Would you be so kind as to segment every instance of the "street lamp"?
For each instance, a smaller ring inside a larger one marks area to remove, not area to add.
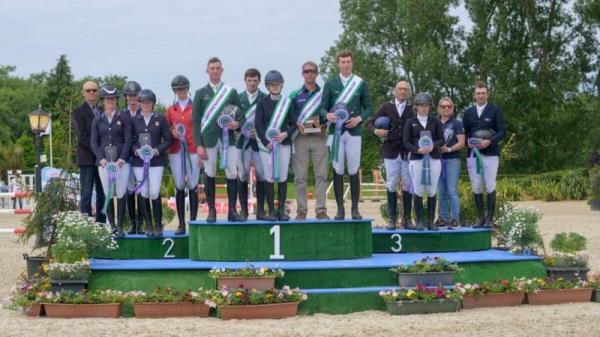
[[[41,155],[41,133],[46,131],[49,121],[49,114],[43,110],[40,103],[37,109],[33,111],[28,114],[29,121],[32,132],[35,134],[36,156],[35,176],[36,192],[42,192],[41,177],[40,157]]]

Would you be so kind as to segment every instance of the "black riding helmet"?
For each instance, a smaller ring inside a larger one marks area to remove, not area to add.
[[[155,105],[156,103],[156,96],[151,89],[142,89],[138,95],[138,101],[152,101]]]
[[[111,97],[119,98],[119,93],[117,89],[114,87],[110,85],[105,85],[101,87],[100,92],[100,98],[103,99]]]
[[[139,83],[135,81],[129,81],[124,85],[123,92],[126,95],[138,95],[141,90],[141,87]]]
[[[176,89],[186,88],[189,88],[190,84],[189,79],[182,75],[177,75],[172,79],[171,83],[171,87],[174,93]]]

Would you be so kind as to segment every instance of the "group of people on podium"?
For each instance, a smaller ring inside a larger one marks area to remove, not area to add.
[[[410,104],[410,83],[399,81],[394,88],[394,100],[384,104],[374,115],[367,83],[353,72],[353,57],[351,51],[343,50],[336,55],[339,74],[327,80],[322,88],[317,84],[318,65],[310,60],[300,68],[304,82],[301,88],[285,93],[283,75],[275,69],[264,75],[265,93],[258,89],[263,75],[252,67],[244,73],[244,90],[239,93],[231,86],[222,82],[223,65],[218,57],[209,58],[206,68],[208,83],[191,95],[189,78],[177,74],[170,83],[175,99],[164,115],[155,111],[157,99],[152,90],[143,88],[135,81],[128,81],[121,91],[110,85],[99,86],[91,81],[84,83],[82,91],[85,102],[73,111],[73,126],[78,136],[77,163],[80,168],[81,211],[92,215],[92,192],[96,191],[96,221],[110,223],[116,235],[124,235],[124,221],[127,208],[130,225],[128,234],[145,234],[149,237],[163,236],[161,185],[165,164],[169,164],[176,191],[175,197],[178,220],[177,235],[185,234],[185,202],[188,195],[191,220],[196,220],[198,209],[198,188],[201,164],[204,168],[204,189],[208,206],[207,222],[216,222],[216,178],[218,169],[224,171],[227,186],[228,208],[227,221],[246,221],[249,215],[248,204],[250,169],[254,165],[256,181],[256,219],[267,221],[289,221],[286,205],[289,165],[293,167],[297,206],[296,221],[305,220],[308,212],[307,197],[308,172],[311,161],[314,173],[316,202],[315,215],[318,220],[328,220],[326,202],[329,162],[333,165],[333,185],[337,209],[334,220],[346,219],[344,200],[344,173],[348,172],[351,200],[350,217],[355,220],[363,219],[358,208],[360,193],[359,172],[363,126],[383,140],[381,151],[385,165],[389,216],[388,229],[404,228],[420,230],[459,225],[458,175],[460,171],[460,151],[466,146],[468,150],[468,170],[480,220],[477,226],[491,226],[495,207],[495,180],[498,167],[499,143],[507,134],[500,109],[487,101],[489,93],[486,84],[479,81],[474,90],[476,104],[465,111],[462,121],[455,117],[453,101],[447,96],[439,100],[437,117],[432,116],[434,105],[432,96],[425,92],[418,93]],[[402,189],[402,222],[396,223],[399,185]],[[434,221],[437,191],[440,195],[438,220]],[[119,111],[118,98],[125,95],[126,107]],[[484,216],[483,193],[487,192],[487,216]],[[427,198],[427,215],[423,214],[423,197]],[[412,222],[411,211],[414,204],[416,222]]]

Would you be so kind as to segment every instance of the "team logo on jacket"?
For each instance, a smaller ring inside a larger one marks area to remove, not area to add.
[[[160,124],[157,120],[155,123],[156,128],[157,127],[161,126],[160,125]]]
[[[116,125],[120,126],[121,125],[121,121],[116,121]]]

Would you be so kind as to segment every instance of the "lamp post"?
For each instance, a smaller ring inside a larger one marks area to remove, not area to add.
[[[49,114],[43,110],[40,103],[37,109],[29,113],[28,115],[30,126],[32,131],[35,135],[36,157],[35,176],[35,180],[36,192],[40,193],[42,191],[41,176],[40,158],[41,154],[41,133],[45,131],[48,125],[49,121]]]

